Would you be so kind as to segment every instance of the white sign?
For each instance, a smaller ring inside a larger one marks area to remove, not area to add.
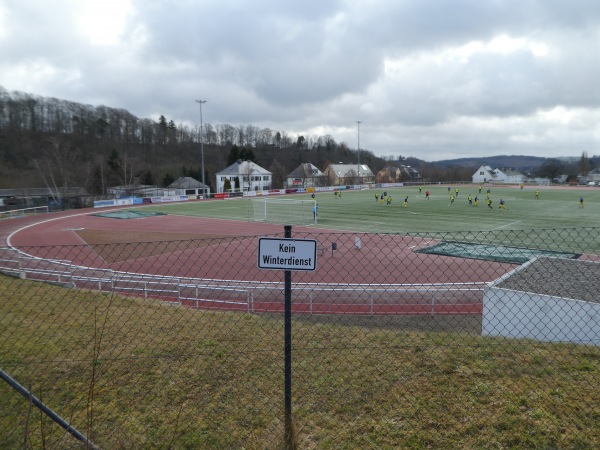
[[[259,238],[258,267],[262,269],[273,269],[314,271],[316,267],[317,244],[316,240],[281,239],[269,238]]]

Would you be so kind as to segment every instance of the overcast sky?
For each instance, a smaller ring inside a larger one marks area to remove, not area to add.
[[[575,156],[600,154],[600,0],[293,0],[0,0],[0,85],[6,89],[89,104],[125,109],[141,118],[157,119],[161,114],[178,124],[198,126],[200,113],[196,99],[208,100],[202,110],[204,123],[255,126],[285,132],[295,140],[300,135],[315,137],[329,135],[352,148],[359,146],[381,156],[413,156],[429,161],[475,156],[510,154],[542,156]]]

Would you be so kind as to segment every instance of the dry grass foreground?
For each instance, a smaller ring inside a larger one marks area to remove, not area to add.
[[[87,291],[76,291],[0,275],[0,367],[45,400],[102,448],[280,448],[283,433],[283,322],[281,316],[196,311],[151,300],[127,298]],[[485,338],[469,334],[408,331],[391,322],[369,327],[330,322],[304,316],[293,324],[293,389],[294,417],[300,448],[600,448],[600,392],[599,388],[600,348]],[[28,402],[3,383],[0,387],[0,441],[5,449],[23,446],[25,429],[29,448],[76,448],[73,439],[35,410],[28,414]]]

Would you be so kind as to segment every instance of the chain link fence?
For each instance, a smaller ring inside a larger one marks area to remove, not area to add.
[[[284,271],[258,269],[258,236],[117,244],[0,248],[0,448],[250,448],[597,448],[600,444],[600,248],[600,228],[492,232],[384,234],[293,232],[293,238],[317,240],[317,270],[291,272],[291,423],[286,423],[284,390]]]

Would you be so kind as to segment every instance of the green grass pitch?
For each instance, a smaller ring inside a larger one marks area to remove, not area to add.
[[[339,198],[332,192],[317,192],[316,197],[319,207],[317,228],[362,232],[389,233],[473,231],[524,230],[539,228],[572,228],[600,226],[600,188],[574,187],[558,189],[544,186],[508,187],[484,186],[480,194],[478,185],[424,185],[420,193],[418,187],[409,187],[345,191]],[[183,215],[250,221],[254,220],[252,202],[248,197],[222,200],[158,205],[148,207],[152,211]],[[393,198],[390,205],[375,200],[375,193],[381,194],[385,191]],[[310,199],[310,194],[295,194],[276,198]],[[468,195],[479,197],[479,206],[469,206],[467,199]],[[458,186],[459,194],[451,205],[448,186],[453,194]],[[491,210],[486,203],[487,188],[491,191],[492,206]],[[505,200],[507,210],[499,209],[500,198]],[[579,201],[582,196],[584,200],[584,207],[580,208]],[[407,196],[408,200],[407,208],[402,205]],[[535,198],[535,190],[539,190],[539,199]],[[430,193],[428,201],[425,194],[428,189]]]

